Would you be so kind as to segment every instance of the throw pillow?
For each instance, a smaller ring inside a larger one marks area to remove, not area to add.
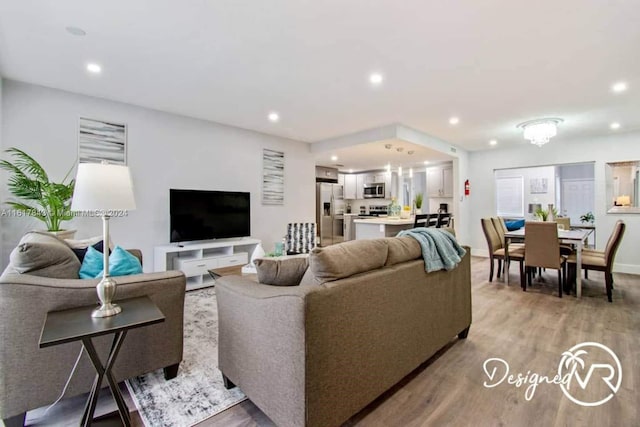
[[[303,255],[301,256],[289,256],[285,258],[259,258],[254,261],[258,277],[259,282],[265,284],[279,286],[298,286],[308,267],[308,256]]]
[[[86,248],[71,248],[72,250],[78,258],[81,263],[82,263],[84,259],[88,249],[88,247],[84,247]],[[104,243],[101,239],[100,241],[90,246],[102,254],[103,252],[104,247]]]
[[[121,247],[117,245],[109,257],[109,276],[122,276],[142,273],[142,267],[137,257],[131,254]],[[99,252],[93,247],[89,247],[83,261],[79,276],[83,279],[98,278],[102,276],[104,264],[103,259],[103,253]]]
[[[82,279],[90,279],[95,278],[101,276],[104,264],[103,259],[103,253],[99,251],[92,246],[87,248],[87,249],[82,262],[79,273],[79,277]]]
[[[10,253],[10,263],[6,271],[22,274],[27,274],[44,277],[69,279],[78,277],[78,271],[80,263],[71,250],[63,244],[52,242],[27,242],[21,243]]]
[[[138,274],[142,273],[142,267],[140,262],[137,257],[136,257],[121,247],[116,245],[109,258],[109,274],[112,276],[120,276]],[[99,274],[102,275],[102,270]]]

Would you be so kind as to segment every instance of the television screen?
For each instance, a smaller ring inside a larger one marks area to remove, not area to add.
[[[210,191],[170,189],[170,242],[179,242],[250,236],[250,193],[244,192]]]

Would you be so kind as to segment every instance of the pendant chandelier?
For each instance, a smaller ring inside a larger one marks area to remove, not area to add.
[[[557,135],[557,126],[564,121],[559,118],[545,118],[543,119],[538,119],[525,122],[518,125],[518,128],[523,128],[523,137],[539,147],[549,142],[551,138]]]

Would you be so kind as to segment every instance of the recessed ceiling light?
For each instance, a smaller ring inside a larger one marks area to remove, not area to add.
[[[88,63],[86,67],[87,71],[88,71],[95,74],[101,73],[101,67],[99,64],[93,63]]]
[[[459,122],[459,118],[454,116],[449,119],[449,123],[452,125],[457,125]]]
[[[613,84],[611,88],[611,90],[615,93],[620,93],[626,91],[628,87],[626,82],[618,82],[614,84]]]
[[[331,155],[331,160],[333,161],[337,161],[338,159],[339,158],[335,155],[333,155],[332,157]]]
[[[424,161],[423,163],[426,165],[430,163],[429,161]]]
[[[619,129],[621,127],[620,123],[616,122],[614,122],[610,124],[610,128],[614,130]]]
[[[383,82],[384,78],[382,74],[378,73],[372,73],[369,78],[370,83],[374,85],[379,85]]]
[[[349,169],[349,173],[353,173],[353,169]]]
[[[278,122],[280,118],[278,113],[276,112],[271,112],[270,114],[269,112],[268,119],[272,122]]]
[[[65,28],[67,32],[75,36],[85,36],[86,34],[86,32],[82,29],[78,27],[70,26],[68,26]]]
[[[492,147],[493,146],[497,145],[497,140],[493,139],[489,141],[489,143]]]

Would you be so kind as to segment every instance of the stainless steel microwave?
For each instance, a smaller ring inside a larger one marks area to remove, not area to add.
[[[365,184],[363,194],[365,199],[372,198],[385,198],[385,183],[373,183],[371,184]]]

